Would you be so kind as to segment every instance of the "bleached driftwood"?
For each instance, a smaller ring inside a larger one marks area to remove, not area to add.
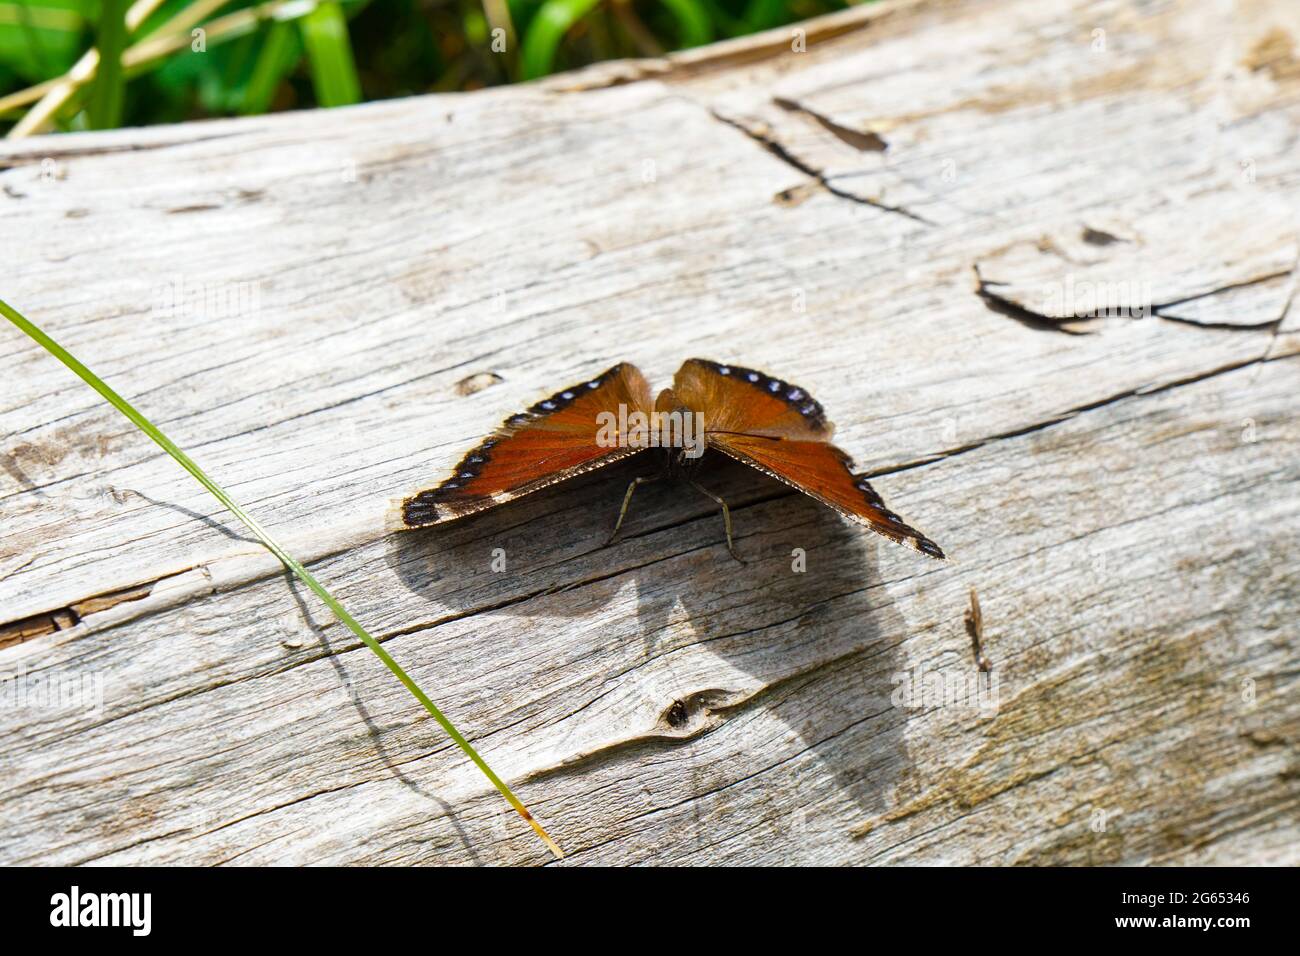
[[[1291,3],[927,2],[880,5],[659,61],[606,65],[538,85],[234,121],[30,140],[0,152],[4,295],[139,405],[313,568],[441,705],[579,863],[1300,862],[1296,616],[1300,598],[1300,343],[1293,300],[1300,187],[1300,11]],[[0,672],[0,862],[370,863],[545,862],[543,848],[396,681],[178,468],[54,361],[12,330],[0,337],[6,381],[0,413]],[[500,419],[621,359],[638,363],[657,385],[695,354],[764,368],[813,391],[886,501],[953,556],[946,566],[869,536],[806,499],[733,465],[703,478],[732,501],[743,568],[728,559],[713,504],[696,494],[653,485],[639,493],[622,542],[600,548],[634,465],[616,467],[442,530],[392,535],[383,522],[390,501],[432,483]],[[981,685],[963,616],[976,587],[991,681]]]

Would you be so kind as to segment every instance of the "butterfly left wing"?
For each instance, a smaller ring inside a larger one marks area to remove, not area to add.
[[[460,461],[451,477],[435,488],[423,490],[402,502],[401,521],[404,528],[416,528],[456,519],[521,496],[644,450],[644,445],[632,445],[617,434],[612,442],[602,437],[602,413],[611,413],[617,421],[624,421],[634,412],[648,413],[653,407],[649,387],[640,370],[623,362],[599,376],[558,393],[511,418]]]
[[[833,432],[821,406],[802,388],[755,370],[694,358],[683,365],[674,380],[675,400],[703,415],[707,445],[796,488],[885,537],[935,558],[945,558],[941,547],[893,513],[867,481],[854,476],[851,457],[828,442]]]

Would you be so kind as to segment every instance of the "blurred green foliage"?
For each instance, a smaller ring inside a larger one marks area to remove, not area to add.
[[[845,7],[847,0],[269,0],[0,0],[0,129],[11,129],[47,90],[29,88],[62,77],[93,47],[105,54],[93,77],[50,105],[49,129],[77,129],[172,122],[204,117],[343,104],[426,92],[468,90],[528,79],[606,59],[652,55],[770,28]]]

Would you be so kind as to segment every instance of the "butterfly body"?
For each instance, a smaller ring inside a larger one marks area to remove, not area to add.
[[[679,480],[689,480],[694,479],[701,469],[701,465],[705,459],[703,455],[695,456],[688,454],[686,448],[665,448],[663,470],[669,478]]]
[[[945,557],[939,546],[890,511],[866,479],[853,474],[850,456],[829,442],[834,430],[821,405],[800,387],[757,370],[693,358],[679,369],[672,387],[663,389],[654,399],[641,371],[625,363],[562,391],[515,416],[464,457],[451,478],[404,501],[402,508],[403,527],[415,528],[459,518],[650,449],[658,449],[663,465],[659,472],[636,479],[627,490],[613,537],[618,532],[635,489],[642,483],[669,477],[684,480],[719,504],[727,529],[728,548],[732,552],[730,512],[725,502],[695,481],[705,449],[713,449],[786,483],[890,539],[936,558]]]

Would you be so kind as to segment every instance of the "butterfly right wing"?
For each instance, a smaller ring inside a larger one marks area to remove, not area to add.
[[[675,400],[686,407],[703,414],[705,433],[762,435],[780,438],[829,441],[835,428],[826,418],[822,406],[804,389],[756,370],[696,358],[686,361],[675,375],[673,389]]]
[[[653,408],[649,387],[640,370],[623,362],[591,380],[566,389],[511,418],[459,462],[452,476],[437,487],[420,491],[403,502],[400,512],[403,527],[416,528],[452,520],[525,495],[641,451],[645,445],[632,445],[619,433],[611,443],[601,429],[601,413],[610,413],[620,422],[636,411],[648,414]]]
[[[851,457],[829,442],[834,428],[827,420],[821,405],[802,388],[755,370],[694,358],[683,365],[674,381],[675,400],[702,414],[708,445],[793,487],[889,539],[936,558],[945,558],[941,547],[892,512],[868,482],[853,475]]]
[[[831,507],[843,515],[894,541],[937,559],[945,559],[944,552],[936,543],[904,522],[900,516],[888,509],[883,500],[866,479],[854,477],[850,457],[837,447],[825,442],[789,440],[737,434],[709,435],[710,446],[793,487]]]

